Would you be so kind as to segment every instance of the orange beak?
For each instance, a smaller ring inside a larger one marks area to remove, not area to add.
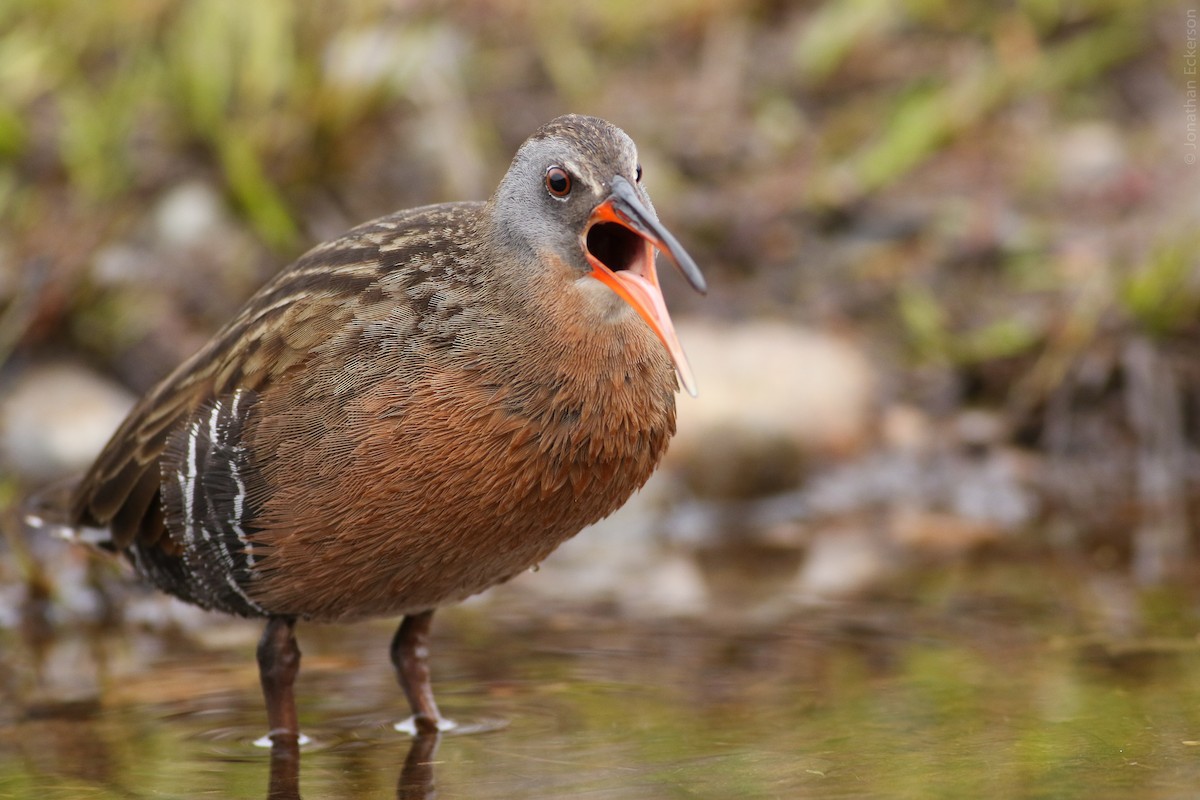
[[[678,340],[660,289],[655,268],[655,249],[664,252],[693,288],[702,294],[706,293],[706,283],[697,265],[678,242],[657,219],[641,199],[636,188],[620,175],[612,179],[612,193],[593,210],[582,237],[584,252],[593,269],[591,275],[606,284],[637,311],[661,340],[671,357],[682,385],[692,397],[697,396],[696,384],[685,354]]]

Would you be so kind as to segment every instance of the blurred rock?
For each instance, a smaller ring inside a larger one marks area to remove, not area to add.
[[[1008,424],[1000,414],[988,411],[967,408],[960,412],[954,419],[954,436],[957,441],[968,448],[983,450],[988,447],[1004,442],[1008,436]]]
[[[103,286],[139,285],[147,283],[158,286],[176,287],[183,273],[196,271],[201,273],[204,286],[211,287],[212,276],[224,264],[237,263],[237,256],[248,249],[247,234],[235,225],[224,207],[224,201],[216,188],[207,182],[192,180],[173,186],[159,201],[146,222],[132,235],[99,248],[92,257],[92,279]],[[164,264],[172,265],[172,269],[164,269]]]
[[[684,463],[676,463],[688,487],[696,496],[720,500],[734,500],[764,496],[786,491],[799,485],[804,473],[804,453],[797,443],[778,432],[739,426],[733,423],[717,424],[706,429],[704,448],[690,454]]]
[[[676,550],[689,553],[699,563],[709,603],[722,603],[721,595],[729,597],[712,577],[713,552],[720,554],[722,570],[752,563],[761,553],[771,552],[784,570],[798,573],[795,584],[784,593],[796,601],[845,596],[871,589],[914,563],[914,558],[950,559],[966,555],[1009,537],[1033,523],[1041,509],[1036,487],[1037,463],[1029,454],[1006,444],[1007,433],[999,418],[981,410],[968,410],[938,425],[917,409],[903,406],[883,410],[880,421],[881,447],[855,459],[817,469],[795,489],[757,497],[735,498],[720,496],[688,499],[673,506],[655,530]],[[759,570],[758,579],[767,582],[774,579]],[[757,569],[741,570],[752,577]]]
[[[904,563],[897,558],[884,538],[876,534],[868,523],[849,521],[825,526],[813,534],[805,562],[796,582],[799,595],[808,600],[828,600],[845,598],[861,592],[896,574]]]
[[[907,405],[895,404],[887,407],[881,414],[880,431],[883,446],[900,451],[917,452],[928,450],[932,443],[933,428],[927,416],[917,408]]]
[[[175,186],[159,202],[154,211],[154,228],[157,240],[167,248],[183,248],[203,245],[213,237],[225,232],[231,225],[220,194],[213,186],[205,182],[193,180]]]
[[[1035,469],[1034,459],[1014,448],[994,447],[983,457],[956,463],[952,461],[945,465],[954,473],[945,477],[948,510],[962,518],[996,526],[1005,532],[1014,532],[1031,523],[1041,509],[1041,503],[1033,484]]]
[[[1122,138],[1113,123],[1096,121],[1078,124],[1065,131],[1057,140],[1056,157],[1059,179],[1062,185],[1070,189],[1091,191],[1099,184],[1113,180],[1126,166],[1127,157]]]
[[[969,553],[983,546],[1000,540],[1007,531],[999,524],[992,520],[924,509],[902,508],[891,513],[890,532],[892,540],[907,551],[930,556],[955,556]]]
[[[160,264],[148,249],[123,242],[115,242],[96,251],[93,257],[92,277],[98,285],[107,286],[135,283],[140,280],[153,279]]]
[[[407,82],[411,73],[418,69],[420,58],[426,48],[416,46],[423,43],[417,34],[389,26],[375,26],[367,29],[340,31],[329,43],[322,56],[323,73],[333,85],[346,89],[369,90],[394,82]]]
[[[693,555],[703,579],[711,612],[748,617],[771,616],[790,607],[792,600],[790,589],[806,557],[806,548],[771,543],[758,538],[744,539],[724,537],[696,550]]]
[[[828,335],[780,322],[752,322],[735,325],[689,319],[677,326],[700,386],[699,399],[680,398],[678,432],[666,460],[696,495],[729,499],[756,497],[780,492],[799,485],[807,461],[813,456],[840,456],[861,451],[871,437],[873,408],[876,401],[876,372],[864,353],[849,343]]]
[[[77,364],[56,363],[33,367],[15,377],[0,396],[0,457],[11,471],[33,480],[46,480],[85,469],[103,446],[132,406],[134,398],[124,389]]]
[[[479,596],[479,603],[495,599],[521,603],[530,599],[540,608],[568,597],[572,604],[613,604],[625,614],[639,618],[696,614],[705,610],[707,601],[703,580],[693,560],[686,554],[666,545],[656,533],[660,525],[659,511],[670,489],[670,479],[658,473],[618,511],[567,541],[534,570]]]

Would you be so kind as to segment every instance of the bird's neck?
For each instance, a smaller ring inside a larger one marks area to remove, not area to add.
[[[508,285],[490,283],[498,292],[487,301],[489,325],[473,329],[473,344],[459,355],[478,370],[478,385],[492,396],[495,406],[552,434],[547,440],[566,445],[600,437],[635,437],[648,428],[674,431],[675,376],[668,354],[647,325],[636,313],[598,280],[575,273],[566,265],[545,261],[529,267],[545,270],[537,279]]]

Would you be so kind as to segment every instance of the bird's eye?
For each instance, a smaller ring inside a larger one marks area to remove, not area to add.
[[[642,179],[643,171],[641,164],[640,163],[636,165],[635,178],[636,183],[640,183]]]
[[[559,166],[552,166],[547,169],[545,180],[545,184],[551,195],[561,198],[565,197],[570,193],[572,184],[571,177],[567,171]]]

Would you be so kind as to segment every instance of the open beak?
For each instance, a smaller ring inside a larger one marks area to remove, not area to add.
[[[697,396],[696,384],[686,357],[674,330],[659,285],[655,268],[655,248],[665,253],[696,292],[706,293],[706,283],[698,267],[675,238],[656,218],[639,197],[638,191],[624,177],[616,176],[611,181],[611,195],[594,209],[582,236],[585,255],[593,270],[591,275],[607,285],[634,308],[658,336],[670,354],[682,385],[692,397]]]

